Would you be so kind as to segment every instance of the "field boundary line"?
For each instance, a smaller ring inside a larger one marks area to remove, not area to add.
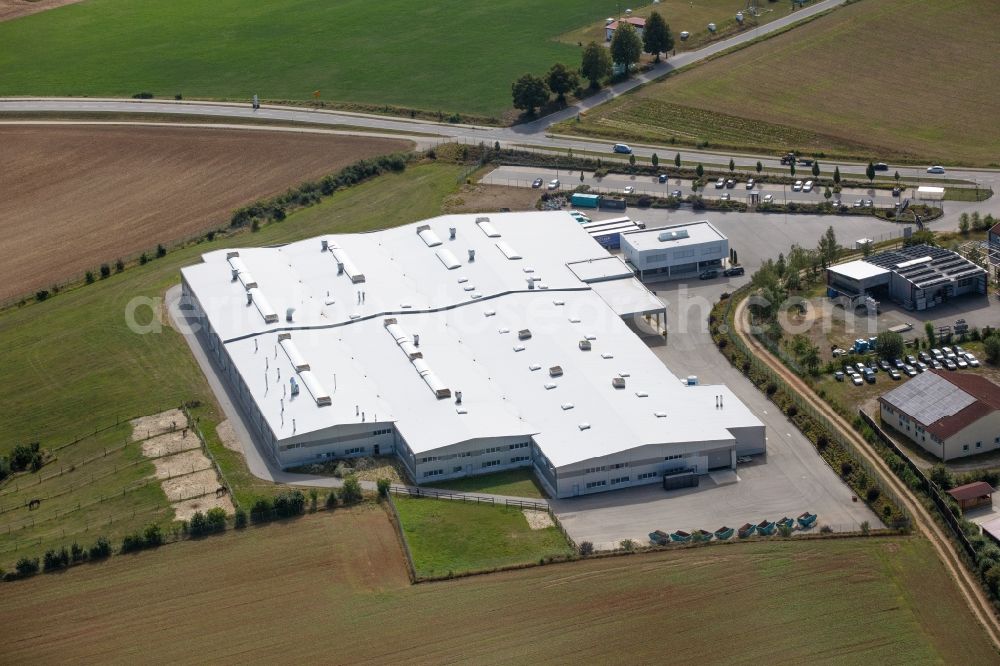
[[[386,502],[389,507],[389,517],[401,546],[405,556],[409,577],[413,585],[421,581],[417,576],[411,550],[403,528],[401,519],[391,493],[386,495]]]

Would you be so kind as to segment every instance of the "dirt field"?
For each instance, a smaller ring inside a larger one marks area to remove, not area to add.
[[[527,211],[534,210],[541,193],[539,190],[514,187],[508,187],[476,184],[478,185],[464,185],[459,192],[447,198],[443,204],[444,212],[451,214],[484,212],[495,211],[505,207],[513,211]]]
[[[183,429],[175,432],[169,432],[143,441],[141,445],[142,453],[147,457],[152,458],[174,454],[193,449],[200,448],[200,441],[194,433],[187,432]]]
[[[158,436],[160,434],[177,432],[187,426],[187,419],[184,413],[179,409],[172,409],[155,414],[139,417],[129,422],[132,427],[132,441]]]
[[[79,0],[0,0],[0,21],[6,21],[81,1]]]
[[[241,205],[335,170],[361,158],[408,149],[410,141],[247,130],[187,128],[53,125],[45,126],[0,126],[0,143],[3,147],[4,167],[0,172],[0,190],[5,196],[0,208],[0,228],[4,231],[0,251],[0,302],[85,274],[115,260],[198,234],[207,229],[226,226],[232,211]]]
[[[114,662],[153,658],[162,662],[302,661],[321,653],[329,663],[512,663],[662,661],[666,640],[677,663],[992,663],[997,659],[954,591],[926,541],[917,537],[738,544],[572,563],[415,586],[409,586],[399,545],[381,506],[365,505],[181,544],[4,586],[0,620],[5,628],[4,660],[12,663],[69,661]]]
[[[522,512],[527,520],[529,527],[533,530],[539,530],[554,526],[554,523],[550,514],[544,511],[528,510],[527,509]]]

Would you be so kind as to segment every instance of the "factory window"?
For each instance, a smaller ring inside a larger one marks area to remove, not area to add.
[[[483,453],[487,453],[485,454],[497,452],[501,450],[501,447],[490,447],[483,450]]]
[[[982,442],[980,441],[976,443],[976,448],[978,449],[982,447]]]
[[[968,451],[969,449],[968,443],[962,446],[963,451]]]
[[[605,471],[607,470],[607,466],[599,466],[597,467],[586,468],[584,472],[588,474],[590,473],[594,473],[598,472]]]
[[[350,455],[359,453],[363,453],[365,451],[365,447],[356,447],[345,450],[345,455]]]
[[[612,485],[628,482],[631,478],[629,476],[625,476],[621,477],[613,478],[610,481]]]
[[[377,436],[391,433],[391,429],[389,428],[385,428],[387,429],[384,429],[373,431],[373,436]]]
[[[462,467],[461,465],[457,466],[454,466],[453,469],[453,473],[457,473],[461,472],[463,468]]]
[[[469,451],[467,452],[463,452],[458,454],[458,457],[470,457],[475,453],[470,451]]]
[[[515,456],[510,459],[511,464],[512,463],[516,463],[520,462],[527,461],[529,460],[529,456]]]
[[[438,456],[428,456],[426,457],[422,457],[420,460],[421,463],[432,462],[438,460]]]
[[[431,477],[436,476],[443,475],[443,469],[438,469],[434,470],[430,470],[423,473],[423,477]]]
[[[619,463],[608,466],[612,469],[620,469],[628,466],[628,462],[622,462],[624,463]]]
[[[675,259],[691,257],[695,256],[695,250],[692,248],[690,249],[674,250],[673,256]]]
[[[597,487],[601,487],[606,485],[606,481],[602,480],[600,481],[589,482],[586,484],[586,488],[589,489]]]
[[[514,449],[525,448],[529,446],[531,444],[528,442],[523,442],[511,445],[510,445],[509,449]]]
[[[642,480],[657,477],[659,473],[655,472],[649,472],[641,473],[637,475],[637,480]]]
[[[500,464],[500,460],[490,460],[492,461],[487,461],[483,462],[481,466],[484,468],[492,467],[493,466],[497,466]]]
[[[667,456],[663,459],[668,461],[670,460],[679,459],[683,457],[683,454],[677,454],[673,455]]]

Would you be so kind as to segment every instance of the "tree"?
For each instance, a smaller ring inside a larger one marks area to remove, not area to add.
[[[566,93],[576,89],[579,84],[579,79],[577,73],[569,69],[561,63],[556,63],[550,69],[546,76],[546,80],[549,90],[556,95],[559,102],[564,104]]]
[[[391,485],[391,481],[386,478],[378,478],[377,481],[377,488],[379,497],[383,498],[388,497],[390,491]]]
[[[629,162],[630,166],[634,166],[636,163],[636,158],[633,152],[629,156]]]
[[[962,235],[968,235],[970,230],[970,222],[968,214],[963,212],[960,216],[959,223],[959,230]]]
[[[657,154],[654,152],[651,156],[651,163],[654,168],[658,167],[659,159]]]
[[[825,199],[829,200],[832,196],[832,192],[829,186],[827,186],[824,191],[823,195]]]
[[[800,359],[803,364],[811,371],[815,370],[819,367],[820,361],[820,352],[818,347],[814,345],[810,345],[803,353]]]
[[[930,476],[930,480],[935,484],[944,490],[950,490],[954,485],[954,478],[944,465],[939,463],[935,465],[931,470]]]
[[[814,161],[812,167],[812,173],[814,177],[814,178],[818,178],[820,174],[820,166],[818,161]]]
[[[247,525],[247,515],[244,509],[241,507],[236,509],[234,516],[234,529],[244,529]]]
[[[757,161],[756,166],[756,170],[757,174],[761,173],[763,169],[763,165],[761,161]]]
[[[729,162],[729,171],[732,175],[735,169],[735,163],[733,159],[731,158]]]
[[[591,89],[595,89],[600,86],[600,82],[610,76],[612,72],[612,64],[610,55],[607,49],[595,42],[590,42],[583,51],[580,71],[581,75],[589,81]]]
[[[208,526],[206,516],[200,511],[196,511],[190,519],[188,528],[189,532],[192,537],[199,537],[208,533]]]
[[[995,332],[984,340],[984,350],[987,361],[994,365],[1000,364],[1000,334]]]
[[[646,21],[642,39],[644,52],[655,56],[655,61],[660,63],[660,53],[672,50],[674,45],[673,38],[668,25],[663,18],[658,12],[654,11],[650,15]]]
[[[924,327],[927,340],[930,347],[934,346],[936,342],[936,338],[935,329],[933,323],[928,321],[926,322]]]
[[[839,185],[841,181],[841,177],[839,169],[839,166],[836,166],[835,169],[834,173],[833,178],[835,185]]]
[[[698,179],[702,178],[704,174],[704,169],[703,165],[700,163],[696,166],[696,174]]]
[[[580,174],[580,178],[579,178],[581,183],[584,182],[585,178],[585,175],[583,171],[581,170]]]
[[[676,153],[675,156],[674,161],[675,167],[680,168],[681,166],[681,157],[680,153]]]
[[[344,479],[344,483],[340,493],[341,501],[345,504],[352,504],[361,501],[363,496],[360,484],[357,478],[353,475],[349,475]]]
[[[900,174],[897,169],[897,171],[895,171],[894,178],[897,184],[898,185],[900,178]]]
[[[794,178],[795,176],[796,170],[795,163],[793,162],[789,164],[790,177]]]
[[[612,61],[623,69],[623,72],[627,75],[633,66],[639,61],[642,50],[642,43],[635,30],[629,23],[619,22],[610,46],[610,53]]]
[[[820,240],[818,247],[818,251],[827,266],[836,259],[841,249],[837,241],[835,233],[831,225]]]
[[[891,360],[900,357],[905,349],[905,345],[901,334],[891,331],[884,331],[878,334],[876,342],[876,349],[880,357],[886,360]]]
[[[529,115],[534,115],[536,107],[540,107],[548,101],[549,93],[545,83],[542,79],[531,74],[525,74],[512,84],[512,95],[514,107],[525,111]]]
[[[866,176],[869,180],[871,184],[874,180],[875,174],[875,168],[873,163],[870,161],[866,169]]]

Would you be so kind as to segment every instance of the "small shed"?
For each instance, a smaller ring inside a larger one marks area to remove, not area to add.
[[[940,201],[944,199],[945,192],[945,188],[934,186],[920,186],[917,190],[917,198],[921,200],[936,201]]]
[[[979,506],[992,504],[992,494],[994,490],[992,486],[988,483],[980,481],[956,487],[948,491],[948,494],[957,501],[963,512],[969,509]]]

